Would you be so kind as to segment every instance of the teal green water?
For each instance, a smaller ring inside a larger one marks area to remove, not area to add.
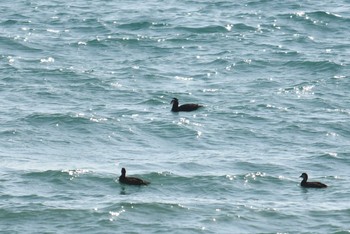
[[[350,14],[348,1],[275,1],[253,0],[237,2],[223,1],[169,1],[153,0],[144,2],[130,1],[58,1],[16,0],[0,4],[0,108],[0,233],[349,233],[350,160],[349,93],[350,52],[349,39]],[[123,166],[129,174],[151,181],[149,186],[137,187],[120,185],[117,180]],[[205,108],[189,113],[172,113],[170,102],[175,96],[183,103],[201,103]],[[299,186],[301,172],[307,172],[311,180],[321,181],[329,185],[327,189],[304,189]]]

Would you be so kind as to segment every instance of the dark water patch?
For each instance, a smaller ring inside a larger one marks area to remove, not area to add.
[[[213,174],[214,175],[193,175],[193,173],[190,175],[187,174],[190,172],[188,167],[189,166],[195,164],[193,163],[183,163],[187,165],[188,165],[187,167],[179,166],[184,169],[185,169],[183,175],[176,174],[168,172],[157,173],[153,173],[148,175],[149,176],[145,175],[142,176],[147,177],[152,181],[154,181],[153,185],[154,184],[160,184],[163,186],[172,186],[174,185],[182,187],[183,186],[189,186],[197,184],[199,186],[204,186],[204,187],[208,186],[213,183],[213,184],[217,183],[220,184],[220,181],[225,182],[229,181],[229,179],[224,175],[219,172],[218,173],[217,175]],[[192,172],[195,170],[198,170],[198,168],[191,171]]]
[[[109,225],[117,225],[121,223],[130,227],[127,229],[132,232],[142,229],[145,232],[153,232],[157,229],[156,233],[162,233],[174,228],[178,233],[178,231],[188,233],[183,230],[192,230],[191,234],[195,228],[196,224],[192,224],[186,220],[186,216],[182,214],[185,214],[189,215],[194,212],[190,210],[184,205],[172,202],[138,202],[123,202],[119,204],[104,208],[103,211],[109,213]],[[175,223],[165,223],[161,220],[167,220],[169,219],[178,221]],[[154,214],[160,214],[160,216],[155,217]],[[106,222],[101,220],[101,224]],[[200,231],[199,227],[196,231]]]
[[[289,61],[283,64],[283,65],[289,68],[301,69],[305,69],[309,71],[320,72],[335,72],[340,70],[343,66],[340,64],[330,61]]]
[[[1,130],[0,132],[0,136],[3,137],[12,137],[17,134],[18,134],[18,131],[15,129],[8,129],[4,130]]]
[[[60,230],[83,230],[89,230],[94,223],[96,223],[96,218],[100,217],[100,215],[92,210],[86,209],[76,209],[56,208],[44,207],[36,210],[32,208],[24,209],[20,211],[12,211],[10,210],[0,211],[0,218],[2,215],[2,221],[6,221],[5,229],[3,230],[8,230],[10,232],[18,232],[20,233],[28,231],[28,225],[34,230],[40,230],[44,232],[55,232],[59,229]],[[90,225],[86,225],[84,228],[78,227],[77,229],[76,224],[81,222],[83,220],[90,222]],[[50,227],[46,224],[50,222]],[[20,224],[18,223],[20,219]]]
[[[290,47],[295,45],[296,46],[301,46],[305,44],[310,45],[308,44],[312,44],[316,45],[317,42],[311,37],[307,35],[302,35],[295,33],[295,36],[291,37],[286,37],[286,39],[283,39],[283,45],[286,47]],[[303,51],[299,51],[300,55],[302,55],[304,54]]]
[[[276,164],[264,163],[264,157],[269,157],[267,156],[261,156],[257,155],[254,157],[259,157],[259,159],[256,159],[256,162],[243,161],[239,161],[235,163],[235,167],[245,171],[253,171],[253,173],[251,174],[247,174],[249,178],[249,176],[252,177],[265,177],[267,172],[270,176],[270,174],[274,174],[278,173],[282,170],[281,165]],[[245,177],[246,175],[246,174],[242,175]]]
[[[222,0],[218,0],[220,1],[210,2],[206,2],[205,5],[206,5],[208,9],[220,9],[218,10],[225,9],[234,9],[236,7],[241,7],[243,3],[237,2],[238,3],[234,2]]]
[[[29,16],[25,13],[28,13],[23,11],[21,12],[5,12],[6,14],[10,13],[11,14],[7,17],[10,19],[15,20],[19,20],[17,21],[21,20],[24,21],[28,23],[30,22],[30,16]],[[5,9],[7,8],[3,8],[1,9]]]
[[[76,114],[68,114],[54,113],[50,114],[46,113],[36,113],[28,115],[24,119],[24,121],[34,125],[41,125],[45,124],[49,125],[64,124],[74,125],[89,124],[91,123],[89,119],[85,117],[81,116],[77,116]]]
[[[150,22],[145,21],[141,22],[134,22],[121,24],[117,26],[118,28],[128,30],[132,30],[137,31],[135,30],[149,29],[153,24]]]
[[[237,110],[241,110],[238,108],[242,108],[242,106],[238,106],[234,107],[231,107],[232,110],[235,111],[233,118],[234,119],[236,119],[236,121],[239,121],[239,119],[242,119],[241,122],[247,121],[252,122],[264,122],[268,119],[267,118],[262,116],[257,113],[255,113],[249,112],[258,110],[254,107],[247,108],[251,111],[241,112]],[[260,107],[264,107],[265,109],[266,105],[264,104],[256,106],[259,108]]]
[[[8,26],[12,26],[18,23],[20,21],[13,19],[9,19],[7,20],[2,21],[1,20],[0,25],[6,26],[4,27]]]
[[[196,34],[203,34],[220,33],[224,33],[228,32],[226,28],[223,26],[208,26],[204,27],[175,27],[174,29],[176,30],[193,33]]]
[[[33,44],[31,44],[25,43],[20,40],[12,39],[14,38],[5,37],[1,36],[0,39],[0,43],[2,47],[2,53],[6,52],[8,54],[17,54],[18,51],[26,52],[30,52],[32,53],[37,52],[41,52],[42,50],[43,49],[35,48],[34,49]]]
[[[51,170],[49,170],[45,171],[30,172],[23,174],[23,179],[37,180],[49,182],[53,184],[66,184],[68,180],[69,181],[71,177],[70,177],[69,173],[68,173],[61,171]]]
[[[327,122],[320,121],[320,123],[326,130],[327,131],[326,136],[338,138],[344,138],[344,140],[350,136],[350,129],[349,125],[345,122],[341,120],[336,120],[338,121],[325,121]]]
[[[138,105],[147,106],[156,106],[163,105],[164,103],[163,99],[154,97],[152,98],[148,98],[150,99],[143,100],[137,103]]]
[[[161,28],[168,27],[172,26],[168,23],[164,22],[152,22],[152,27],[157,28]]]
[[[236,62],[233,68],[238,71],[241,72],[251,72],[257,69],[260,69],[273,66],[272,62],[267,60],[253,59],[245,59]]]
[[[96,19],[88,19],[84,21],[77,21],[75,24],[71,22],[69,22],[73,20],[68,20],[67,25],[72,24],[72,25],[69,29],[69,33],[73,34],[84,35],[83,39],[89,36],[93,36],[98,37],[98,35],[105,35],[109,33],[111,33],[111,29],[110,29],[105,25],[101,22]],[[61,26],[63,22],[57,22],[53,25]]]
[[[203,62],[199,65],[203,66],[207,66],[207,68],[217,68],[219,66],[223,67],[227,67],[231,65],[231,62],[229,60],[221,58],[217,58],[211,61],[205,62]],[[201,75],[200,77],[202,77]]]
[[[154,127],[150,128],[146,126],[140,126],[141,129],[143,129],[148,132],[157,135],[161,138],[166,139],[179,138],[183,137],[184,138],[188,138],[192,139],[196,137],[198,133],[197,126],[188,119],[186,118],[180,118],[179,120],[175,120],[171,123],[165,121],[161,121],[157,120],[156,121],[152,121],[151,126],[153,126]],[[170,106],[168,111],[166,112],[170,112]],[[176,142],[173,143],[176,144]]]
[[[272,53],[276,55],[279,55],[284,58],[296,58],[301,56],[301,53],[297,51],[291,49],[285,48],[281,48],[274,50]],[[289,59],[292,60],[296,60],[294,59]],[[275,63],[275,62],[276,61],[272,62]],[[276,62],[277,64],[277,61]]]
[[[306,14],[310,16],[315,18],[315,19],[324,21],[325,22],[341,22],[348,21],[348,19],[343,17],[342,16],[331,12],[323,11],[315,11],[313,12],[307,12]]]
[[[27,76],[32,78],[27,80],[25,84],[36,84],[34,85],[43,84],[57,84],[54,82],[60,82],[63,88],[67,84],[72,83],[76,84],[83,83],[84,81],[88,81],[93,80],[90,74],[94,71],[90,70],[86,70],[75,68],[69,67],[71,68],[55,68],[57,67],[50,68],[37,66],[39,60],[35,60],[25,61],[31,63],[32,63],[36,66],[25,69],[27,70],[20,69],[21,73]],[[19,86],[19,89],[25,89],[29,86],[21,85],[23,86]],[[96,77],[94,81],[100,81]]]
[[[256,31],[257,28],[246,24],[244,23],[235,23],[232,28],[231,31],[235,33],[236,32],[252,32]]]
[[[175,37],[169,38],[165,41],[170,42],[174,45],[177,45],[177,48],[181,48],[183,46],[184,49],[195,49],[199,47],[191,44],[193,44],[193,40],[190,39],[190,38],[179,36],[181,37]],[[184,46],[182,45],[186,45],[186,47]]]
[[[168,212],[171,211],[180,210],[187,209],[176,203],[156,202],[144,202],[136,201],[134,202],[122,202],[117,205],[113,205],[109,207],[104,208],[105,211],[116,210],[121,209],[125,209],[124,213],[129,211],[134,212],[139,212],[144,213],[145,211],[145,215],[152,213],[156,213],[166,215],[168,215],[173,212]]]
[[[301,82],[296,84],[291,87],[289,87],[282,89],[285,93],[293,92],[298,93],[307,92],[311,93],[314,86],[318,84],[320,82],[317,80],[313,81],[307,81]]]
[[[81,186],[86,186],[86,188],[96,189],[97,187],[106,188],[110,188],[114,189],[116,187],[116,183],[118,183],[119,174],[115,174],[96,172],[90,170],[84,169],[75,169],[71,170],[64,170],[61,172],[67,173],[70,177],[71,180],[76,180],[80,187]],[[151,176],[148,174],[142,174],[141,177],[146,179],[146,180]],[[97,193],[100,193],[100,190],[96,190]]]
[[[8,58],[5,58],[5,56],[2,56],[1,59],[4,60],[6,59],[7,61],[6,62],[1,64],[1,69],[3,69],[3,71],[6,71],[6,75],[2,76],[0,79],[1,83],[0,84],[0,88],[4,87],[10,83],[15,83],[18,79],[18,72],[20,69],[15,66],[13,66],[13,64],[8,63]]]
[[[333,164],[336,169],[338,163],[339,164],[345,164],[349,163],[350,158],[347,158],[348,154],[333,152],[328,152],[330,153],[326,153],[319,155],[317,155],[310,157],[311,160],[316,161],[322,161],[328,164]]]
[[[315,208],[308,211],[308,216],[309,214],[310,219],[315,221],[315,223],[321,223],[321,225],[317,225],[317,228],[321,228],[329,233],[332,233],[339,232],[339,226],[342,226],[343,223],[346,222],[346,218],[349,214],[350,209],[346,208],[344,208],[338,207],[340,208],[335,208],[327,210],[327,211],[320,209]],[[322,225],[322,220],[324,220],[328,217],[329,213],[330,211],[332,214],[332,218],[333,222],[331,224],[327,224],[323,223]]]
[[[341,15],[327,11],[305,11],[299,10],[301,11],[297,11],[294,13],[286,13],[278,14],[277,16],[281,18],[288,19],[294,18],[295,17],[311,19],[309,18],[312,17],[312,19],[321,20],[325,22],[337,21],[342,22],[345,20],[348,20],[348,18],[344,17]]]
[[[223,175],[219,171],[217,175],[195,175],[187,176],[172,174],[157,176],[159,178],[153,180],[153,186],[168,190],[171,192],[178,193],[180,189],[183,193],[189,193],[194,190],[198,193],[202,194],[200,198],[206,198],[227,199],[227,196],[238,196],[234,194],[237,190],[241,190],[240,186],[264,186],[259,188],[254,188],[255,190],[259,190],[267,196],[271,195],[271,191],[266,190],[266,188],[271,188],[281,186],[294,186],[295,182],[293,181],[288,181],[278,177],[266,174],[262,172],[254,172],[246,174],[235,174]],[[283,171],[279,167],[278,171]]]
[[[258,187],[254,187],[255,190],[259,190],[260,191],[260,195],[267,195],[267,196],[271,195],[272,191],[269,190],[271,189],[265,189],[268,188],[274,188],[282,186],[288,188],[292,187],[294,186],[296,182],[295,181],[287,180],[282,177],[276,176],[278,175],[274,176],[270,173],[279,173],[283,172],[285,168],[275,166],[271,167],[269,164],[266,168],[262,167],[261,169],[265,169],[263,170],[270,174],[266,174],[265,172],[253,172],[243,175],[238,175],[237,177],[240,181],[242,183],[249,186],[260,186]],[[262,166],[264,165],[259,165]]]
[[[86,42],[86,44],[93,47],[104,48],[109,48],[109,46],[104,39],[99,39],[93,38],[95,39],[91,39]]]
[[[274,4],[270,2],[267,0],[251,0],[247,1],[247,6],[251,7],[253,9],[258,8],[256,7],[263,8],[268,8],[269,10],[274,12],[275,11],[281,10],[281,6],[278,4]],[[288,1],[284,2],[284,7],[288,9],[298,9],[300,8],[300,4],[293,2]]]
[[[330,13],[321,11],[317,11],[319,12],[300,12],[293,14],[289,16],[290,20],[300,24],[302,26],[309,30],[317,30],[317,31],[322,33],[327,32],[334,32],[338,31],[339,27],[333,27],[334,25],[332,24],[338,24],[347,23],[342,18]]]
[[[141,37],[140,37],[136,35],[129,34],[125,35],[111,36],[106,38],[90,39],[84,42],[87,46],[89,46],[99,48],[107,48],[110,50],[115,50],[112,48],[116,45],[121,46],[129,46],[132,48],[137,48],[138,46],[143,47],[149,47],[160,48],[155,46],[156,41],[157,43],[157,38]]]
[[[118,176],[114,175],[97,173],[86,169],[74,169],[70,170],[50,170],[29,172],[22,174],[23,182],[32,186],[34,193],[40,194],[52,202],[59,201],[63,199],[68,202],[76,200],[75,194],[78,193],[88,199],[97,199],[113,193],[118,187],[117,180]]]
[[[255,88],[253,89],[258,88],[273,89],[280,86],[280,82],[278,80],[266,78],[256,78],[256,80],[255,80],[248,85],[246,86],[248,87]],[[270,107],[269,105],[268,107]]]

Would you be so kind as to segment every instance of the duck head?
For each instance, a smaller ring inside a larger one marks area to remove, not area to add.
[[[308,178],[308,175],[306,173],[302,173],[300,177],[301,179],[302,177],[304,181],[305,179],[305,182]]]
[[[122,168],[121,173],[124,178],[126,174],[126,169],[124,168]]]
[[[178,99],[177,98],[173,98],[170,104],[176,104],[177,103],[178,105]]]

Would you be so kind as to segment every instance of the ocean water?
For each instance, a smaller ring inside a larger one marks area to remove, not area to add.
[[[350,100],[349,96],[350,84],[350,2],[346,0],[332,1],[277,1],[255,0],[233,1],[217,0],[151,1],[65,0],[16,0],[0,2],[0,123],[0,233],[338,233],[349,233],[350,202]],[[128,174],[151,181],[151,185],[139,187],[120,185],[118,179],[122,167],[126,168]],[[183,103],[199,103],[205,106],[194,112],[172,114],[170,102],[175,96]],[[325,189],[304,189],[299,186],[301,172],[308,172],[310,180],[323,181],[329,186]]]

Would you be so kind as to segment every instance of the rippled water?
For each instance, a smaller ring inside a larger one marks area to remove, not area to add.
[[[159,1],[42,1],[17,0],[0,4],[0,107],[0,182],[0,233],[294,233],[349,233],[348,219],[350,214],[349,195],[350,132],[349,65],[349,36],[350,14],[348,1],[240,1]],[[152,181],[149,186],[137,187],[120,185],[117,180],[123,166],[128,173]],[[205,108],[189,113],[170,113],[172,97],[177,97],[181,103],[201,103]],[[321,181],[329,185],[327,189],[304,189],[299,186],[301,172],[307,172],[311,180]]]

